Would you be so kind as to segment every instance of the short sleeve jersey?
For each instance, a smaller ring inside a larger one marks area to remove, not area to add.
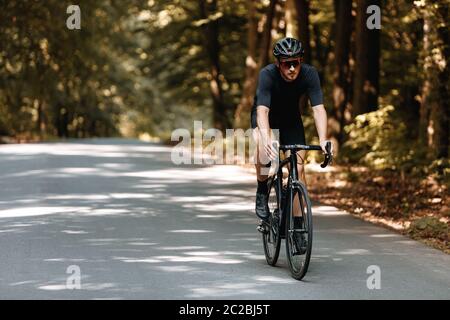
[[[271,129],[278,128],[303,128],[299,107],[299,100],[302,95],[307,93],[312,107],[323,104],[323,95],[317,70],[313,66],[302,63],[299,76],[293,82],[288,82],[283,79],[278,68],[275,64],[269,64],[260,71],[257,89],[252,110],[252,127],[256,128],[256,110],[257,106],[262,105],[269,108],[269,121]]]

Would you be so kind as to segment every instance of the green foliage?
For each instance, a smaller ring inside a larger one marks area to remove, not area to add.
[[[126,66],[135,47],[128,25],[130,18],[127,10],[137,6],[131,0],[113,4],[108,1],[81,1],[81,30],[69,30],[66,26],[66,10],[69,3],[54,0],[43,2],[2,1],[0,5],[0,41],[2,45],[0,52],[0,134],[32,138],[35,134],[40,136],[81,137],[118,134],[118,126],[123,109],[132,104],[134,98],[139,95],[133,89],[136,75]]]
[[[386,169],[410,171],[420,164],[423,158],[422,149],[415,143],[408,142],[406,125],[397,117],[393,113],[394,107],[390,105],[381,107],[379,110],[369,113],[360,115],[355,118],[354,122],[344,128],[349,137],[348,141],[344,143],[342,150],[342,158],[347,162],[356,162],[377,169]]]
[[[241,84],[244,73],[245,57],[246,40],[246,32],[245,28],[246,18],[245,0],[217,1],[217,12],[213,12],[207,19],[201,19],[199,1],[152,1],[149,5],[150,14],[144,22],[138,36],[151,38],[144,47],[144,51],[148,56],[139,63],[139,68],[145,72],[152,80],[152,92],[154,96],[151,107],[152,121],[152,130],[159,135],[169,136],[172,130],[179,127],[192,128],[194,120],[202,120],[205,126],[211,126],[212,105],[208,56],[205,49],[204,32],[203,25],[215,19],[219,21],[220,69],[220,77],[224,94],[224,101],[228,108],[228,116],[232,119],[234,107],[238,103],[241,92]],[[143,124],[139,129],[150,129]]]
[[[450,159],[446,158],[440,158],[442,159],[437,159],[433,161],[427,166],[423,168],[424,173],[431,176],[435,177],[437,180],[442,181],[450,190]]]
[[[128,123],[125,134],[132,135],[145,132],[158,136],[169,136],[172,129],[180,127],[191,128],[194,120],[204,120],[204,126],[211,126],[212,106],[208,57],[205,48],[203,25],[214,20],[219,22],[220,76],[228,116],[232,118],[234,109],[241,97],[246,58],[248,13],[246,0],[217,0],[217,10],[204,19],[200,15],[199,1],[164,0],[78,1],[82,11],[82,30],[69,31],[65,26],[67,2],[54,0],[44,1],[11,1],[0,1],[0,135],[35,135],[67,137],[83,137],[119,134],[122,123]],[[392,105],[397,107],[383,107],[376,112],[360,116],[347,128],[350,138],[344,147],[344,159],[383,169],[420,170],[425,173],[437,172],[448,177],[448,163],[433,163],[429,168],[422,164],[427,160],[423,149],[416,145],[419,118],[418,103],[424,63],[432,58],[438,58],[420,50],[423,45],[423,17],[429,14],[436,29],[446,26],[436,14],[446,1],[436,1],[434,6],[416,4],[410,1],[383,1],[382,6],[380,101],[384,106]],[[312,0],[310,4],[310,26],[312,63],[318,70],[321,77],[326,108],[332,107],[335,34],[334,0]],[[276,38],[284,35],[285,30],[283,1],[279,1],[272,33]],[[317,143],[317,133],[310,109],[306,108],[304,121],[308,143]],[[256,5],[258,28],[262,28],[269,1],[258,1]],[[442,51],[443,44],[432,38],[431,47]],[[354,66],[354,42],[350,55]],[[415,1],[425,4],[429,1]]]

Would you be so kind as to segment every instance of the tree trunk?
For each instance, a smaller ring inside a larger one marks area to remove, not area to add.
[[[296,0],[295,5],[297,14],[298,32],[298,38],[302,43],[305,49],[304,62],[311,63],[311,49],[310,42],[309,19],[309,0]]]
[[[68,138],[68,134],[69,114],[67,108],[64,108],[62,103],[58,102],[56,105],[55,112],[55,121],[54,125],[57,131],[57,136],[60,138]]]
[[[277,0],[270,0],[270,2],[266,18],[266,20],[262,36],[260,50],[260,54],[258,63],[258,67],[261,68],[267,65],[269,60],[269,52],[271,45],[271,41],[272,37],[271,36],[273,25]]]
[[[241,127],[248,123],[249,114],[253,101],[254,94],[255,94],[257,78],[257,59],[256,55],[257,49],[257,26],[255,2],[252,0],[247,0],[248,17],[247,36],[247,55],[245,63],[246,63],[245,76],[242,95],[238,106],[235,113],[235,127]]]
[[[448,1],[444,1],[437,10],[440,21],[437,27],[438,28],[437,33],[438,40],[441,45],[441,61],[439,61],[438,77],[437,92],[438,90],[439,107],[437,111],[432,110],[431,115],[432,119],[435,119],[436,127],[436,137],[434,143],[435,148],[433,151],[435,158],[447,158],[449,155],[449,135],[450,107],[449,103],[450,99],[449,92],[450,60],[450,41],[448,23],[449,9],[450,5]]]
[[[355,68],[353,107],[352,113],[353,117],[365,113],[376,110],[378,105],[379,79],[380,34],[378,29],[368,30],[366,23],[369,16],[366,12],[368,6],[372,5],[376,5],[380,6],[380,0],[357,0],[356,33],[356,45]]]
[[[423,19],[423,69],[425,77],[422,89],[420,115],[420,126],[419,138],[422,144],[428,146],[428,154],[431,159],[442,158],[448,157],[449,139],[449,96],[448,92],[449,78],[449,63],[447,60],[450,54],[448,45],[449,41],[449,32],[446,26],[446,22],[449,10],[449,5],[444,1],[439,1],[438,5],[438,9],[433,8],[431,1],[427,1],[421,11]]]
[[[210,89],[213,102],[213,123],[214,127],[222,131],[232,126],[227,116],[226,107],[223,97],[223,92],[221,87],[220,72],[220,63],[219,58],[220,54],[219,33],[219,24],[217,19],[212,19],[210,16],[214,14],[217,10],[217,0],[208,1],[204,0],[200,0],[200,15],[202,19],[208,19],[208,21],[203,25],[205,46],[210,65]]]
[[[36,99],[37,113],[37,122],[36,127],[39,140],[42,141],[44,140],[46,136],[47,126],[47,118],[45,102],[43,99]]]
[[[428,126],[430,119],[430,93],[432,85],[431,84],[431,72],[430,70],[432,66],[430,62],[430,57],[427,55],[430,51],[430,33],[431,23],[429,15],[425,11],[423,17],[423,51],[425,55],[423,63],[423,73],[425,76],[421,91],[421,99],[419,131],[419,139],[420,143],[426,145],[427,147],[431,146],[431,141],[428,140]]]
[[[296,0],[286,0],[285,6],[285,10],[286,32],[286,37],[291,37],[299,39],[298,38],[298,27],[297,20],[298,14],[296,6]]]
[[[351,11],[352,7],[352,0],[334,0],[335,7],[336,27],[334,57],[335,66],[333,76],[333,107],[331,110],[329,120],[329,127],[330,135],[338,147],[344,140],[344,132],[343,128],[346,124],[345,117],[346,112],[349,112],[348,108],[349,98],[349,91],[351,82],[350,75],[349,57],[350,53],[350,45],[352,25],[351,21],[352,17]]]

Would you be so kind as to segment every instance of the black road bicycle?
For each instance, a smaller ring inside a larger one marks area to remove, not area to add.
[[[322,151],[321,147],[317,145],[280,145],[279,150],[286,151],[290,151],[290,155],[279,163],[277,173],[268,178],[268,184],[270,216],[267,221],[262,221],[257,228],[262,234],[265,255],[267,263],[272,266],[276,265],[280,251],[281,239],[285,239],[286,245],[286,253],[290,270],[293,278],[300,280],[305,276],[309,265],[312,250],[313,228],[311,202],[305,186],[298,178],[296,153],[300,150],[313,150]],[[325,160],[321,165],[322,169],[332,162],[331,143],[327,142],[326,149]],[[289,165],[289,172],[287,184],[283,185],[283,167]],[[297,195],[298,197],[297,207],[293,205]],[[294,217],[297,217],[297,222],[294,226]]]

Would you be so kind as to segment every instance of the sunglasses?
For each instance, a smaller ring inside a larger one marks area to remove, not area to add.
[[[289,61],[280,61],[280,66],[285,69],[290,69],[292,67],[296,68],[300,65],[300,61],[298,60],[293,60]]]

